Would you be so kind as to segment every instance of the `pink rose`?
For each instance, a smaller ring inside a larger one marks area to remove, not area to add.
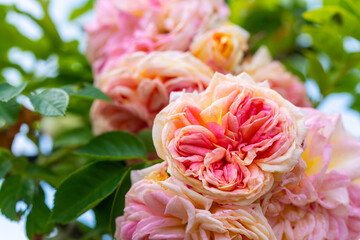
[[[276,61],[272,61],[271,55],[266,48],[262,47],[257,52],[255,55],[245,60],[242,64],[239,72],[246,72],[252,76],[256,82],[262,82],[266,80],[269,82],[270,87],[278,92],[285,98],[291,102],[295,105],[301,107],[310,107],[311,103],[307,97],[306,90],[304,85],[299,78],[288,72],[285,68],[280,62]]]
[[[151,171],[145,170],[145,174],[141,173],[136,175],[140,175],[145,178],[137,181],[126,195],[126,205],[124,211],[124,215],[116,219],[116,229],[115,238],[125,240],[155,239],[162,240],[178,239],[199,240],[252,239],[260,240],[263,239],[274,239],[273,232],[262,213],[259,204],[254,204],[235,208],[231,206],[220,206],[203,196],[181,182],[171,177],[167,179],[163,177],[166,176],[164,163],[152,167]]]
[[[216,28],[200,34],[196,36],[190,48],[191,53],[198,58],[207,64],[215,70],[219,72],[225,73],[234,72],[236,67],[238,67],[240,63],[243,58],[244,54],[248,49],[248,43],[249,33],[243,29],[236,25],[229,23],[220,26]]]
[[[304,161],[300,161],[293,171],[285,175],[282,182],[262,199],[263,210],[278,239],[285,239],[295,240],[299,239],[316,240],[326,239],[331,240],[357,240],[359,235],[360,218],[360,196],[359,187],[355,185],[355,181],[360,178],[360,141],[345,131],[342,126],[338,115],[327,115],[313,109],[303,109],[305,117],[305,123],[308,128],[308,134],[306,138],[307,147],[302,155]]]
[[[349,232],[349,239],[360,239],[360,230],[359,232],[360,226],[360,185],[358,184],[354,184],[348,188],[349,198],[350,199],[348,212],[349,212],[348,218],[347,220],[347,224]]]
[[[158,51],[177,50],[184,51],[188,50],[192,40],[197,33],[211,28],[215,25],[224,21],[227,17],[229,12],[227,6],[223,0],[200,0],[196,1],[190,0],[123,0],[119,1],[113,0],[98,0],[95,9],[97,16],[96,20],[86,25],[85,28],[88,34],[88,39],[87,54],[88,58],[93,65],[96,74],[100,73],[109,62],[109,60],[118,59],[127,53],[132,53],[138,51],[146,51],[144,52]]]
[[[189,92],[196,91],[202,91],[207,87],[213,73],[205,64],[188,53],[170,51],[166,52],[155,52],[148,54],[141,52],[136,53],[126,56],[117,65],[100,75],[96,81],[97,86],[103,91],[108,94],[114,103],[99,101],[95,101],[91,110],[91,117],[94,133],[99,134],[107,131],[116,130],[121,130],[135,133],[142,129],[152,127],[153,120],[158,112],[169,103],[169,96],[172,91],[184,91]]]
[[[242,74],[236,77],[216,73],[213,78],[207,90],[201,93],[184,93],[160,112],[155,119],[153,131],[153,139],[158,155],[169,163],[169,173],[174,177],[193,187],[197,191],[219,203],[245,205],[253,202],[272,188],[275,177],[279,178],[295,166],[303,150],[302,145],[306,132],[300,110],[284,99],[280,95],[263,84],[257,84],[246,74]]]

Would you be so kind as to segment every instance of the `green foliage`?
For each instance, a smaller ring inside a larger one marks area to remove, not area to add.
[[[358,28],[360,21],[355,15],[348,11],[344,8],[340,6],[334,5],[329,5],[319,9],[317,9],[306,12],[303,16],[306,20],[316,23],[316,24],[328,26],[331,25],[333,29],[340,31],[344,35],[348,35],[360,40],[360,31],[359,33]]]
[[[108,101],[110,102],[111,100],[107,95],[97,88],[92,85],[88,83],[85,83],[83,87],[80,87],[75,85],[65,86],[61,88],[66,91],[70,96],[75,96],[82,97],[88,99],[93,99],[91,100],[97,99],[101,100]]]
[[[9,172],[12,167],[12,165],[11,161],[8,160],[4,158],[0,158],[0,179],[4,177],[5,177],[5,175]]]
[[[20,105],[13,99],[8,102],[0,102],[0,129],[1,127],[1,121],[2,121],[7,124],[11,124],[15,123],[19,115],[20,107]]]
[[[28,216],[27,215],[26,228],[26,233],[29,239],[33,239],[34,235],[37,234],[45,234],[50,233],[53,229],[54,225],[51,223],[49,223],[49,220],[51,212],[50,210],[45,203],[45,197],[43,189],[39,185],[36,190],[34,195],[33,204],[30,212]]]
[[[131,170],[136,170],[141,169],[148,166],[147,165],[147,164],[140,163],[133,166],[124,175],[116,190],[113,200],[110,213],[110,217],[109,221],[110,225],[110,230],[111,234],[115,234],[115,220],[118,216],[122,216],[125,205],[125,199],[124,197],[130,188],[131,184],[131,175],[130,177]]]
[[[82,148],[76,151],[76,153],[98,159],[124,160],[140,158],[146,160],[146,150],[144,145],[139,138],[134,135],[124,132],[115,131],[113,132],[109,132],[98,136],[93,139],[87,144]]]
[[[113,192],[124,176],[129,170],[129,168],[125,167],[121,164],[116,162],[96,162],[78,170],[67,178],[59,187],[55,195],[55,203],[51,220],[54,222],[67,223],[79,216],[87,210],[97,205],[102,200]]]
[[[18,95],[23,91],[26,86],[26,83],[24,83],[18,86],[19,87],[14,87],[6,83],[0,83],[0,101],[8,102],[10,100]]]
[[[145,130],[140,131],[138,134],[139,139],[142,141],[146,148],[147,152],[151,152],[152,153],[156,152],[156,151],[152,138],[152,131],[150,130],[145,129]]]
[[[0,205],[1,213],[11,220],[19,220],[24,211],[16,211],[16,202],[23,200],[26,204],[30,204],[31,202],[34,190],[34,184],[32,180],[24,178],[19,175],[13,175],[8,177],[4,181],[1,186],[0,193]]]
[[[279,58],[283,58],[297,50],[298,46],[296,42],[298,36],[301,32],[301,27],[304,22],[300,15],[306,10],[305,2],[301,0],[288,1],[272,0],[259,0],[255,1],[237,0],[230,0],[228,1],[231,11],[230,20],[233,22],[238,24],[245,29],[250,32],[251,36],[250,42],[251,52],[254,53],[256,49],[263,45],[267,46],[267,47],[274,57]]]
[[[92,9],[94,4],[93,1],[94,0],[86,0],[83,5],[78,8],[74,9],[74,11],[72,11],[69,18],[71,19],[69,20],[74,20],[83,15]]]
[[[358,1],[350,0],[343,1],[329,0],[325,0],[322,8],[311,10],[304,13],[303,16],[309,23],[303,26],[301,29],[312,37],[312,50],[303,52],[308,62],[307,77],[313,79],[317,82],[323,99],[318,99],[314,104],[319,104],[325,97],[335,92],[347,92],[351,94],[355,97],[356,91],[356,86],[360,83],[360,79],[357,74],[356,67],[360,62],[360,53],[350,53],[345,51],[343,46],[346,37],[352,37],[360,41],[360,32],[357,30],[360,23],[360,18],[358,13],[359,7]],[[329,66],[324,67],[324,64],[318,60],[324,57],[328,59]]]
[[[89,128],[85,127],[81,127],[79,128],[75,128],[61,133],[57,136],[54,139],[54,147],[75,146],[80,146],[85,144],[89,142],[93,136],[91,131]]]
[[[357,53],[347,52],[344,47],[345,38],[352,37],[360,41],[359,34],[360,16],[359,12],[360,6],[358,0],[324,0],[324,6],[320,8],[306,11],[306,2],[301,0],[291,1],[274,0],[270,1],[261,0],[257,1],[244,1],[230,0],[229,4],[231,8],[231,20],[252,33],[250,42],[251,52],[255,52],[261,45],[266,45],[274,57],[282,60],[290,71],[305,81],[314,80],[317,84],[321,94],[320,98],[312,99],[315,106],[319,105],[330,93],[345,92],[352,94],[356,99],[356,87],[360,82],[357,71],[360,61]],[[357,109],[354,103],[353,108]]]
[[[65,114],[66,109],[69,102],[69,98],[68,94],[64,91],[60,89],[49,89],[42,92],[39,94],[29,96],[30,100],[34,107],[36,111],[40,113],[45,116],[61,116]]]

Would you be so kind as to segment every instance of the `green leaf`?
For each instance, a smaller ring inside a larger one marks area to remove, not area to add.
[[[342,34],[348,35],[360,40],[360,33],[359,28],[360,22],[358,18],[343,8],[339,6],[329,5],[319,9],[315,9],[304,13],[303,16],[306,20],[311,21],[315,23],[320,25],[327,24],[331,27],[337,27],[344,33]]]
[[[321,93],[325,94],[327,87],[328,79],[323,67],[322,66],[316,55],[313,53],[308,51],[304,53],[308,61],[308,67],[307,74],[308,76],[316,81],[320,89]]]
[[[93,1],[91,0],[87,0],[81,7],[77,8],[71,13],[69,18],[71,19],[69,20],[74,20],[79,17],[81,16],[92,9],[93,7]]]
[[[68,114],[69,113],[75,114],[81,116],[88,116],[90,111],[91,105],[92,107],[93,100],[91,100],[86,98],[75,96],[71,96],[67,110]]]
[[[67,106],[69,102],[69,97],[67,93],[63,90],[59,89],[52,88],[54,89],[49,89],[42,92],[40,94],[34,95],[29,96],[30,100],[36,111],[40,113],[45,116],[63,116],[65,113]]]
[[[25,178],[23,181],[21,192],[21,197],[24,202],[29,206],[31,203],[33,199],[35,189],[35,185],[33,180],[28,178]]]
[[[18,200],[19,200],[21,196],[21,191],[22,179],[19,175],[15,175],[7,178],[6,178],[2,184],[0,191],[0,205],[1,213],[11,220],[19,220],[19,219],[16,212],[16,204]]]
[[[50,210],[45,203],[45,197],[43,189],[40,187],[38,187],[36,192],[34,196],[34,200],[32,205],[32,209],[27,217],[26,224],[26,233],[29,239],[33,239],[34,234],[46,234],[51,232],[54,226],[54,225],[48,222],[51,212]]]
[[[354,94],[353,97],[354,99],[352,104],[351,107],[352,108],[357,111],[360,112],[360,94],[358,93]]]
[[[29,164],[29,159],[25,157],[15,157],[12,161],[13,167],[12,171],[20,175],[22,175],[27,171]]]
[[[114,191],[114,192],[98,204],[93,210],[95,214],[96,224],[96,228],[97,230],[109,232],[110,230],[110,216],[112,205],[116,191]]]
[[[353,69],[342,76],[342,78],[335,84],[334,89],[335,92],[353,92],[356,90],[356,86],[360,83],[360,70]]]
[[[12,164],[11,161],[7,160],[3,158],[0,158],[0,179],[4,177],[10,170],[12,168]]]
[[[78,170],[67,178],[59,187],[55,195],[55,200],[51,222],[67,223],[76,218],[86,211],[95,206],[102,200],[114,191],[128,169],[120,164],[115,162],[104,162],[100,161],[86,166]]]
[[[85,127],[81,127],[81,128],[72,129],[64,132],[60,134],[54,138],[54,147],[69,146],[79,146],[88,143],[93,136],[91,131],[89,128]]]
[[[138,158],[142,159],[146,159],[146,150],[144,145],[138,137],[129,133],[117,131],[112,132],[108,132],[98,136],[93,139],[86,145],[82,148],[76,151],[76,153],[87,156],[92,157],[99,159],[120,160],[134,159]]]
[[[15,123],[19,115],[20,109],[20,105],[15,101],[17,100],[13,99],[8,102],[0,102],[0,120],[2,120],[9,124],[11,124]]]
[[[22,213],[17,214],[16,209],[16,203],[21,200],[28,204],[31,202],[34,190],[34,186],[33,182],[29,179],[24,179],[18,175],[13,175],[6,178],[2,184],[0,191],[0,207],[2,214],[11,220],[19,220]]]
[[[4,148],[0,148],[0,179],[4,177],[9,172],[12,167],[12,163],[11,161],[13,158],[13,154],[12,156],[11,152]]]
[[[147,152],[156,152],[156,150],[153,142],[152,135],[152,131],[147,129],[148,130],[143,130],[138,133],[138,135],[139,139],[143,142],[146,148]]]
[[[351,12],[355,14],[355,16],[359,17],[360,19],[360,4],[358,4],[358,0],[323,0],[323,5],[333,5],[340,6]]]
[[[317,27],[309,25],[305,25],[302,29],[304,33],[310,34],[313,40],[313,45],[316,49],[324,52],[334,61],[338,62],[342,62],[344,59],[345,54],[346,54],[343,47],[343,40],[341,36],[332,28],[327,26]]]
[[[23,91],[27,84],[28,83],[24,83],[22,84],[17,87],[15,87],[7,83],[0,83],[0,101],[7,102],[18,95]]]
[[[92,84],[85,83],[83,88],[80,87],[76,85],[70,85],[62,87],[62,89],[72,96],[77,96],[89,99],[97,99],[106,101],[111,102],[111,99],[103,92],[99,89],[91,85]]]
[[[147,164],[141,163],[131,167],[123,176],[123,177],[118,186],[116,190],[110,214],[110,230],[111,234],[114,234],[115,230],[115,219],[118,217],[123,215],[123,211],[125,206],[125,196],[126,194],[129,190],[131,186],[131,170],[136,170],[144,168]]]

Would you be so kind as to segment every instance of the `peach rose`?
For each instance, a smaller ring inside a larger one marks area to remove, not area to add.
[[[254,56],[250,57],[243,62],[240,68],[239,72],[246,72],[252,76],[256,82],[262,82],[266,80],[269,82],[270,87],[278,92],[285,98],[291,102],[295,105],[301,107],[310,107],[311,103],[308,98],[305,87],[303,83],[300,79],[292,74],[286,70],[284,66],[278,61],[272,61],[271,55],[265,47],[263,47],[258,50]]]
[[[192,40],[198,32],[207,30],[220,23],[226,20],[229,12],[224,0],[123,0],[119,1],[113,0],[98,0],[95,7],[97,17],[94,22],[88,23],[85,27],[88,35],[87,48],[87,55],[95,70],[95,74],[102,72],[106,65],[114,59],[119,59],[125,54],[141,51],[149,52],[154,51],[162,51],[175,50],[184,51],[188,50]]]
[[[190,54],[172,51],[167,52],[155,52],[148,54],[141,52],[134,53],[123,58],[117,65],[100,75],[96,81],[97,86],[103,91],[108,94],[114,103],[99,101],[95,101],[91,110],[91,117],[94,133],[99,134],[107,131],[116,130],[121,130],[135,133],[144,128],[151,128],[156,114],[169,103],[169,96],[172,91],[184,91],[189,92],[196,91],[202,91],[207,87],[213,73],[207,66]]]
[[[145,178],[137,181],[126,195],[126,202],[124,211],[124,215],[116,219],[116,229],[115,238],[124,240],[151,239],[165,240],[176,239],[200,240],[251,239],[261,240],[262,239],[274,239],[273,232],[262,213],[260,206],[256,204],[243,207],[219,206],[181,182],[171,177],[167,179],[164,164],[160,164],[152,167],[150,171],[145,169],[146,173],[136,174]]]
[[[234,72],[236,67],[239,65],[244,56],[244,52],[248,50],[248,45],[249,33],[243,29],[236,25],[229,23],[220,26],[214,29],[208,31],[204,33],[200,33],[194,40],[190,48],[190,52],[195,56],[201,60],[206,63],[216,71],[225,73]]]
[[[186,183],[205,196],[219,203],[226,204],[246,205],[253,202],[272,188],[275,177],[279,177],[292,169],[296,165],[303,150],[302,145],[306,132],[303,122],[303,117],[299,109],[284,99],[280,95],[263,84],[257,84],[245,73],[235,77],[216,73],[206,91],[202,93],[184,93],[160,112],[155,119],[153,131],[153,139],[158,155],[168,162],[170,175]]]
[[[327,115],[313,109],[303,109],[305,117],[305,123],[309,130],[306,139],[307,147],[302,156],[305,161],[300,161],[293,171],[285,175],[282,182],[267,195],[262,201],[263,210],[278,239],[301,240],[357,240],[360,234],[358,226],[360,226],[360,188],[354,184],[360,176],[360,141],[345,131],[342,126],[338,115]]]

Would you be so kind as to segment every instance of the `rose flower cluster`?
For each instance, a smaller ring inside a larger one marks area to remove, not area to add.
[[[95,134],[116,130],[136,133],[143,129],[152,129],[153,139],[157,154],[164,161],[148,168],[132,172],[132,187],[126,195],[124,214],[116,219],[115,239],[120,240],[141,239],[166,240],[176,239],[199,240],[251,239],[258,240],[360,240],[360,141],[344,130],[339,115],[328,115],[311,108],[303,83],[295,76],[288,72],[280,62],[273,61],[267,49],[261,47],[253,56],[248,53],[250,35],[243,29],[227,21],[229,12],[224,0],[98,0],[96,6],[96,19],[85,26],[88,36],[87,56],[92,65],[95,78],[94,84],[111,98],[113,102],[95,101],[90,112]]]
[[[264,49],[259,50],[254,56],[248,54],[249,33],[237,25],[231,24],[228,20],[229,10],[224,0],[98,0],[95,7],[96,19],[84,26],[87,32],[87,56],[92,66],[95,79],[95,85],[111,97],[113,103],[103,102],[96,102],[92,108],[91,115],[95,134],[113,130],[120,130],[135,133],[143,129],[151,129],[156,114],[169,103],[170,93],[174,91],[199,92],[205,90],[215,72],[238,74],[245,71],[251,75],[256,82],[268,81],[271,87],[297,106],[310,106],[303,83],[295,76],[285,70],[284,66],[279,62],[271,60],[270,54]]]

